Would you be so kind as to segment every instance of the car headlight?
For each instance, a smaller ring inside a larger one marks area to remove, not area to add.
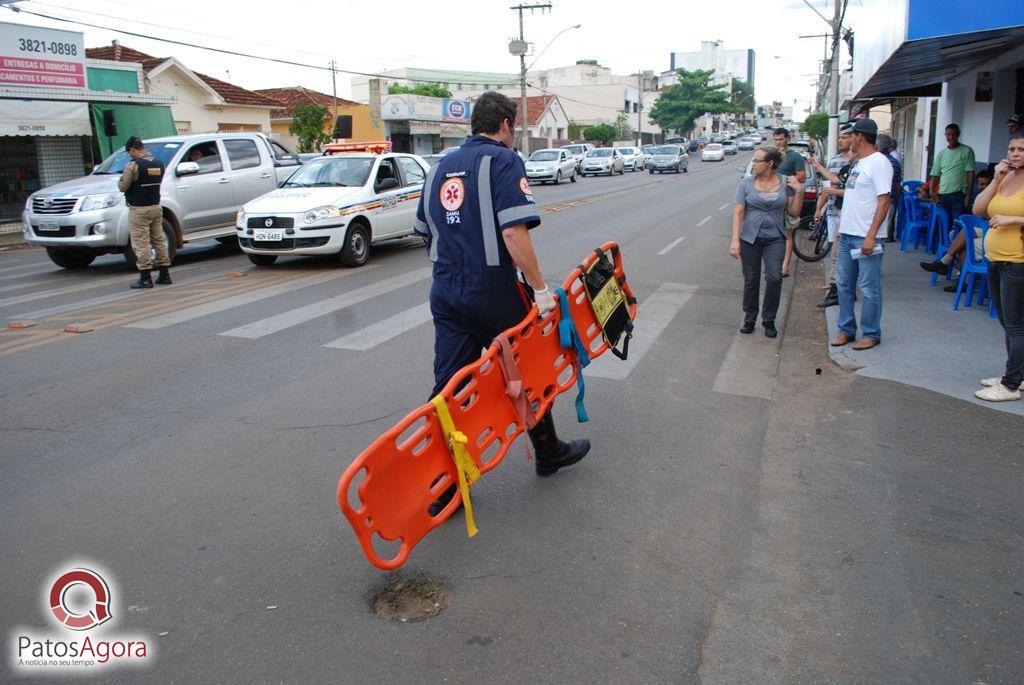
[[[79,211],[89,211],[107,208],[114,206],[120,203],[124,196],[120,193],[109,193],[105,194],[90,195],[83,198]]]
[[[310,210],[303,215],[303,222],[309,224],[328,219],[340,217],[341,214],[339,208],[332,206],[323,206]]]
[[[245,216],[245,212],[244,208],[240,208],[236,214],[236,225],[240,226],[244,226]]]

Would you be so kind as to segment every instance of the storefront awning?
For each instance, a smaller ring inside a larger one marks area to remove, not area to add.
[[[1021,44],[1024,40],[1024,25],[993,30],[933,37],[903,42],[878,70],[873,74],[856,94],[854,99],[861,100],[883,97],[932,97],[941,95],[943,82]]]
[[[87,103],[34,100],[0,100],[0,136],[92,136]]]

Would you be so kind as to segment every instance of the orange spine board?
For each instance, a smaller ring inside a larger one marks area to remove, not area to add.
[[[459,493],[435,516],[429,516],[428,506],[457,481],[455,464],[433,406],[427,402],[410,413],[371,444],[347,467],[338,484],[337,503],[349,522],[369,562],[387,571],[404,565],[413,547],[430,531],[455,513],[461,500]],[[500,345],[495,341],[479,359],[456,373],[442,391],[455,426],[469,438],[466,448],[483,475],[500,464],[513,441],[525,430],[506,390],[506,382],[499,363]],[[537,308],[533,306],[524,320],[503,332],[510,344],[522,378],[522,386],[535,416],[539,418],[551,408],[556,396],[575,387],[577,358],[573,350],[561,348],[558,333],[559,307],[540,320]],[[576,266],[564,282],[571,313],[581,339],[592,360],[610,349],[587,298],[582,280],[583,270]],[[617,243],[607,242],[599,248],[613,257],[616,278],[629,301],[630,318],[636,318],[636,302],[625,276]],[[376,536],[385,541],[400,541],[398,551],[386,559],[373,547]],[[598,257],[592,251],[581,265],[587,269]]]

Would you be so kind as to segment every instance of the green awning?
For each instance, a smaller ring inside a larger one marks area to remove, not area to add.
[[[170,107],[165,106],[120,104],[92,104],[90,108],[95,133],[94,140],[99,159],[105,158],[117,150],[122,149],[129,137],[138,136],[144,139],[175,135],[176,131]],[[111,136],[106,135],[103,116],[105,111],[112,111],[117,133]]]

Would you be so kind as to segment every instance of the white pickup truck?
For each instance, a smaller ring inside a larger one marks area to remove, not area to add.
[[[172,262],[177,248],[185,243],[208,239],[229,243],[237,242],[234,224],[238,208],[247,202],[275,189],[302,164],[299,158],[284,147],[261,134],[240,132],[174,136],[145,140],[146,149],[167,168],[160,192],[164,230]],[[89,175],[44,188],[30,195],[22,216],[22,228],[26,241],[31,245],[45,247],[51,260],[63,268],[84,268],[101,254],[122,253],[130,265],[134,266],[135,256],[130,244],[128,214],[123,195],[117,188],[117,182],[130,157],[121,151],[110,156]]]

